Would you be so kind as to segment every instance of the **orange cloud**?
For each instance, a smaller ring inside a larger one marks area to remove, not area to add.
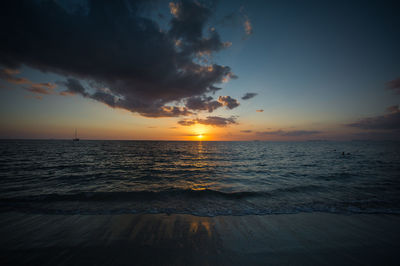
[[[207,125],[217,127],[225,127],[229,125],[236,124],[237,124],[236,119],[234,116],[227,118],[216,116],[209,116],[205,119],[198,118],[196,119],[185,119],[177,122],[181,125],[184,126],[192,126],[198,124]]]
[[[2,79],[10,83],[16,84],[18,85],[23,84],[27,84],[31,82],[29,80],[25,78],[15,77],[15,75],[20,73],[20,71],[18,70],[5,68],[0,70],[0,79]]]
[[[27,90],[33,93],[40,94],[53,94],[54,92],[54,88],[56,88],[56,85],[52,83],[32,83],[28,89],[27,87]]]
[[[14,77],[21,72],[18,70],[5,68],[0,70],[0,79],[2,79],[8,82],[9,83],[20,85],[27,85],[25,89],[35,94],[52,94],[54,93],[54,89],[57,87],[56,84],[47,82],[48,83],[35,83],[25,78],[18,77]],[[36,97],[34,97],[40,99],[42,98]]]
[[[246,35],[251,35],[253,32],[252,26],[250,21],[246,16],[246,20],[245,20],[243,25],[245,30]]]
[[[172,2],[170,2],[169,5],[170,9],[170,13],[176,17],[178,16],[179,9],[179,5],[178,3],[176,4]]]

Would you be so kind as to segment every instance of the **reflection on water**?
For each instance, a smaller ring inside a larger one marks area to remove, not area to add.
[[[190,227],[189,230],[190,234],[197,234],[199,230],[203,229],[204,230],[206,231],[209,238],[211,238],[212,234],[210,221],[204,220],[194,220],[190,223]]]
[[[226,142],[110,141],[82,141],[78,143],[67,141],[0,141],[0,207],[25,211],[73,213],[77,212],[96,213],[118,212],[122,213],[143,212],[189,213],[199,215],[234,215],[280,213],[305,211],[354,212],[398,212],[400,208],[400,181],[398,177],[400,170],[400,145],[394,142],[248,142]]]

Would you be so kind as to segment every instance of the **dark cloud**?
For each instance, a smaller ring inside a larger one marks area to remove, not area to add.
[[[64,95],[77,94],[102,102],[114,108],[122,108],[149,117],[169,117],[193,114],[188,108],[181,105],[187,98],[202,97],[219,89],[218,84],[236,77],[228,66],[199,63],[198,56],[202,54],[211,54],[228,47],[230,43],[222,42],[216,30],[204,31],[215,8],[193,1],[181,1],[170,5],[172,16],[169,29],[164,30],[144,12],[150,1],[138,0],[123,0],[109,1],[103,0],[81,1],[79,8],[71,8],[69,2],[53,1],[17,1],[5,0],[0,3],[0,23],[3,36],[7,36],[7,41],[0,42],[0,64],[9,69],[18,69],[23,64],[43,71],[61,74],[68,78],[63,85],[67,89],[60,93]],[[88,87],[83,89],[72,80],[84,80]],[[14,79],[15,83],[25,81]],[[205,109],[208,111],[216,106]]]
[[[205,24],[212,14],[211,9],[194,2],[185,1],[181,1],[176,3],[172,2],[169,5],[171,14],[175,17],[170,21],[171,27],[169,31],[170,35],[178,39],[181,38],[190,42],[195,43],[203,37],[203,33],[202,32]]]
[[[246,133],[251,133],[254,131],[250,130],[242,130],[239,132]]]
[[[386,83],[386,88],[390,90],[393,90],[396,94],[400,94],[400,77],[398,78],[393,80]]]
[[[239,106],[240,104],[236,99],[232,98],[229,96],[221,96],[218,98],[218,102],[219,102],[224,106],[225,106],[229,109],[233,109]]]
[[[196,119],[185,119],[177,122],[181,125],[184,126],[191,126],[196,124],[200,124],[213,126],[220,127],[225,127],[232,124],[237,124],[236,119],[237,118],[233,116],[229,118],[225,118],[217,116],[209,116],[205,119],[198,118]]]
[[[400,128],[400,112],[399,107],[400,106],[396,105],[395,106],[391,106],[387,108],[388,113],[384,115],[366,118],[365,118],[353,123],[346,124],[346,126],[364,129],[381,130],[399,130]]]
[[[305,136],[319,134],[321,133],[321,131],[309,130],[297,130],[289,131],[277,130],[275,131],[269,131],[257,132],[258,135],[270,135],[283,136],[296,137],[301,136]]]
[[[209,116],[205,119],[197,119],[197,123],[204,124],[202,125],[207,125],[219,127],[224,127],[233,124],[237,124],[236,119],[236,117],[225,118],[217,116]]]
[[[187,119],[183,120],[177,121],[179,122],[177,123],[183,126],[191,126],[196,124],[197,122],[197,120],[196,119],[190,120],[191,119]]]
[[[224,105],[218,101],[213,101],[213,98],[209,96],[210,97],[200,97],[196,96],[196,97],[187,98],[185,106],[189,109],[194,110],[207,110],[208,112],[212,112],[216,109]]]
[[[262,109],[257,109],[256,112],[264,112],[264,110]]]
[[[110,93],[103,91],[97,91],[91,95],[90,94],[90,98],[104,103],[109,106],[113,108],[118,107],[118,98],[113,95]]]
[[[64,95],[68,95],[73,94],[71,95],[78,94],[79,94],[85,97],[89,96],[89,93],[87,93],[85,88],[82,85],[79,80],[73,78],[69,78],[65,81],[58,82],[59,85],[64,85],[67,89],[66,91],[62,91],[60,94]]]
[[[247,100],[252,98],[256,96],[258,94],[256,93],[246,93],[242,98],[242,100]]]

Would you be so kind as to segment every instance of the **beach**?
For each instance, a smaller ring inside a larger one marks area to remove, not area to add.
[[[14,212],[2,212],[0,216],[0,252],[2,265],[148,265],[156,264],[173,265],[315,265],[397,265],[400,258],[400,219],[400,215],[356,214],[304,213],[294,214],[202,217],[184,214],[132,214],[110,215],[59,215],[33,214]]]

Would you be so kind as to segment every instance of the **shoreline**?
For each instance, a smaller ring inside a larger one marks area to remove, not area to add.
[[[400,259],[400,215],[392,214],[353,214],[307,213],[266,215],[230,216],[203,217],[186,214],[130,214],[108,215],[60,215],[30,214],[14,212],[2,212],[0,216],[0,264],[5,265],[81,265],[85,264],[104,265],[142,265],[146,264],[179,265],[185,264],[204,265],[260,265],[264,264],[327,265],[343,264],[348,265],[362,264],[371,265],[396,265]]]

